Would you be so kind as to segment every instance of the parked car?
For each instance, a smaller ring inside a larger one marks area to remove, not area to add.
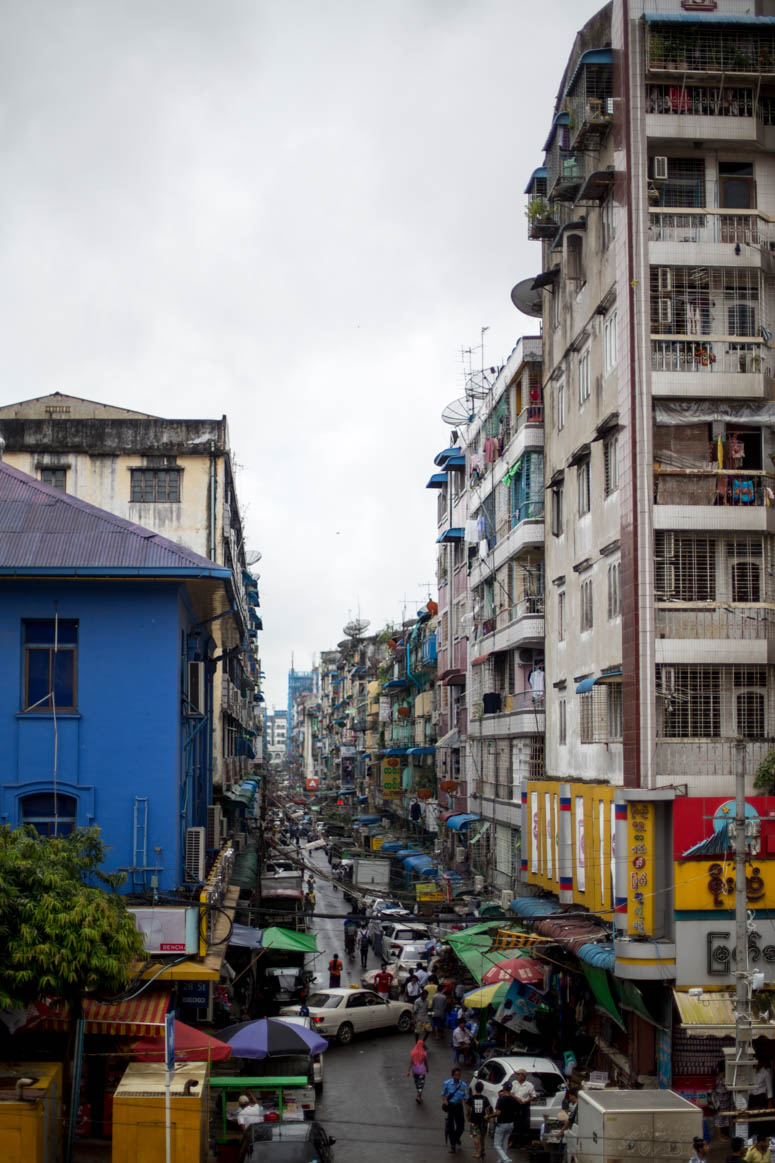
[[[404,1003],[382,999],[370,989],[331,988],[312,993],[306,1002],[315,1031],[326,1037],[336,1038],[343,1045],[349,1044],[355,1034],[383,1028],[392,1028],[406,1034],[414,1021],[411,1007]],[[298,1016],[299,1007],[286,1007],[281,1010],[281,1016]]]
[[[517,1070],[525,1070],[528,1079],[534,1086],[537,1097],[531,1104],[530,1113],[531,1128],[539,1129],[545,1118],[556,1117],[561,1108],[567,1082],[560,1070],[550,1059],[527,1056],[501,1056],[488,1059],[475,1072],[474,1081],[483,1081],[484,1093],[494,1107],[500,1090],[505,1081],[514,1083]]]
[[[262,1123],[247,1127],[247,1149],[243,1158],[251,1163],[256,1163],[260,1160],[269,1163],[333,1163],[334,1156],[332,1148],[336,1140],[328,1135],[320,1123],[316,1122],[271,1121],[267,1119]]]
[[[388,964],[388,970],[393,976],[393,981],[391,985],[391,997],[398,997],[411,971],[416,969],[421,963],[427,965],[428,958],[425,952],[425,943],[421,944],[407,944],[403,946],[399,958],[395,961]],[[363,987],[376,989],[374,979],[379,970],[375,969],[364,974],[361,979]]]
[[[422,923],[414,922],[408,923],[402,920],[380,921],[383,937],[383,959],[389,962],[398,959],[404,944],[417,944],[421,942],[428,942],[430,938],[428,927]]]

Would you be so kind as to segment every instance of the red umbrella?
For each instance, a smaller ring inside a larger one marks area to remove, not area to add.
[[[489,985],[504,982],[517,981],[530,984],[544,981],[545,966],[544,962],[526,957],[512,957],[496,964],[485,973],[482,980],[482,985]]]
[[[219,1061],[229,1058],[232,1052],[231,1046],[175,1019],[175,1061]],[[138,1061],[163,1062],[165,1039],[162,1035],[155,1037],[143,1037],[134,1042],[131,1050]]]

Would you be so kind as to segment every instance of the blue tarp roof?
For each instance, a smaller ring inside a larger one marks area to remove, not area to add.
[[[431,857],[426,854],[420,854],[404,858],[405,867],[409,870],[416,873],[423,873],[432,871],[436,872],[437,866]]]
[[[743,15],[724,15],[717,13],[703,13],[699,14],[683,13],[645,13],[644,18],[647,23],[674,23],[711,24],[737,24],[769,26],[775,25],[775,17],[762,17]]]
[[[463,527],[450,527],[437,537],[436,542],[439,543],[444,543],[460,541],[464,540],[464,531]]]
[[[398,850],[392,854],[398,859],[401,860],[408,856],[415,856],[421,854],[420,849],[416,848],[401,848]]]
[[[465,469],[465,456],[458,455],[449,458],[446,463],[446,467],[449,469]]]
[[[403,843],[402,841],[387,841],[381,845],[379,851],[393,853],[400,851]]]
[[[541,918],[548,917],[563,910],[558,902],[548,899],[543,899],[532,897],[517,898],[511,902],[510,910],[518,916],[525,918]]]
[[[419,746],[409,748],[406,753],[411,756],[422,755],[434,755],[436,750],[434,746]]]
[[[356,818],[355,822],[359,824],[373,824],[381,822],[381,816],[377,815],[367,815]]]
[[[605,944],[587,943],[577,948],[576,955],[580,960],[598,968],[613,971],[615,967],[615,956],[612,944]]]
[[[408,753],[406,748],[391,748],[384,751],[384,755],[388,757],[393,757],[404,756]]]
[[[453,830],[458,831],[467,827],[472,823],[481,820],[478,815],[470,813],[465,813],[448,818],[446,822],[447,827]]]
[[[441,473],[436,473],[432,474],[425,488],[442,488],[448,481],[448,475],[445,471]]]

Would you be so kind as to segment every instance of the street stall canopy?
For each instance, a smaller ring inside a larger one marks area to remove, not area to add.
[[[509,988],[507,982],[497,982],[499,983],[482,986],[464,995],[463,1002],[466,1006],[475,1009],[482,1009],[492,1005],[497,1005],[504,1000]]]
[[[464,814],[455,815],[449,818],[446,822],[446,826],[452,830],[459,831],[468,827],[473,823],[481,820],[478,815],[470,813],[462,813]]]
[[[100,1002],[89,998],[83,998],[83,1017],[85,1021],[85,1033],[92,1034],[139,1035],[155,1035],[164,1030],[165,1016],[169,1007],[170,997],[169,991],[148,989],[136,998],[115,1003]],[[55,1002],[42,1024],[45,1028],[66,1029],[69,1021],[69,1008],[65,1002]]]
[[[223,1041],[209,1035],[175,1019],[174,1026],[175,1061],[220,1061],[230,1058],[232,1051],[231,1047]],[[132,1054],[138,1061],[165,1062],[165,1034],[159,1034],[155,1036],[139,1038],[132,1046]]]
[[[417,854],[404,858],[403,862],[406,868],[412,872],[423,875],[437,871],[437,866],[431,857],[423,854]]]
[[[483,982],[486,986],[514,980],[532,984],[544,981],[546,966],[545,962],[526,956],[515,956],[498,962],[483,975]]]
[[[694,1036],[709,1037],[735,1036],[735,997],[731,994],[719,992],[706,992],[697,998],[678,990],[673,990],[673,996],[681,1025],[686,1032]],[[754,1037],[763,1035],[772,1038],[775,1028],[771,1023],[754,1020],[752,1026],[752,1033]]]
[[[249,926],[234,924],[228,942],[231,945],[256,949],[272,949],[291,952],[318,953],[316,936],[280,927],[269,927],[263,930]]]

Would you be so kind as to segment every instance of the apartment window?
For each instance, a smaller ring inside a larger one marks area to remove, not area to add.
[[[27,711],[74,710],[77,705],[77,692],[76,688],[78,627],[77,621],[58,619],[28,620],[23,621],[24,677],[23,706]]]
[[[604,490],[607,497],[619,488],[618,467],[618,433],[614,433],[607,436],[603,442],[604,476]]]
[[[77,803],[75,797],[58,793],[37,793],[22,797],[19,802],[19,822],[21,826],[29,825],[41,836],[58,836],[62,837],[70,835],[76,827]]]
[[[591,577],[590,579],[581,583],[580,590],[580,630],[583,632],[593,629],[593,585]]]
[[[726,540],[726,553],[730,563],[730,585],[733,602],[762,602],[762,566],[763,546],[760,538],[735,538]]]
[[[715,543],[713,539],[689,534],[681,535],[671,532],[658,531],[655,535],[655,574],[656,594],[657,600],[702,601],[712,601],[716,599],[716,560]]]
[[[663,707],[661,735],[667,738],[715,738],[721,736],[721,672],[719,668],[704,666],[657,666],[656,690]]]
[[[564,429],[565,423],[565,384],[562,380],[558,385],[556,390],[557,404],[557,430],[560,431]]]
[[[151,503],[180,502],[180,469],[131,469],[131,487],[130,498],[131,502]]]
[[[579,695],[579,742],[586,744],[594,742],[594,719],[593,696],[592,691]]]
[[[727,162],[721,161],[719,165],[719,203],[722,208],[747,209],[754,207],[756,203],[753,164],[749,162]]]
[[[559,745],[566,745],[567,741],[567,708],[565,699],[558,700],[558,741]]]
[[[583,237],[577,234],[567,235],[566,246],[566,278],[570,281],[574,281],[583,282],[584,278],[583,261]]]
[[[617,328],[617,313],[615,309],[607,317],[604,326],[603,336],[604,340],[604,374],[609,374],[616,366],[618,355]]]
[[[604,684],[607,692],[607,736],[609,740],[621,740],[623,735],[623,719],[622,686],[620,682]]]
[[[664,335],[708,335],[729,334],[759,339],[760,274],[753,268],[677,267],[652,266],[650,276],[651,331]],[[711,365],[699,363],[701,367]]]
[[[620,616],[621,610],[621,562],[616,562],[609,566],[608,571],[608,619],[612,620]]]
[[[551,493],[551,528],[553,536],[559,536],[563,534],[564,514],[564,486],[561,484],[552,488]]]
[[[583,405],[590,396],[591,390],[590,361],[590,350],[588,347],[581,355],[579,359],[578,370],[578,386],[579,404]]]
[[[705,177],[705,159],[691,158],[667,158],[668,181],[656,183],[655,187],[659,194],[659,205],[666,207],[700,208],[706,206]]]
[[[767,684],[766,668],[762,666],[733,667],[733,684],[735,691],[736,732],[739,737],[750,739],[762,739],[766,737],[766,709],[765,705]]]
[[[616,210],[613,196],[610,196],[602,203],[601,210],[602,244],[604,251],[608,248],[615,237],[616,233]]]
[[[590,460],[587,458],[577,466],[577,480],[578,514],[580,517],[590,513],[591,500]]]
[[[566,637],[566,595],[565,591],[560,591],[557,596],[557,628],[559,641],[564,641]]]
[[[42,468],[40,471],[40,478],[43,483],[56,488],[62,491],[66,491],[67,468]]]

